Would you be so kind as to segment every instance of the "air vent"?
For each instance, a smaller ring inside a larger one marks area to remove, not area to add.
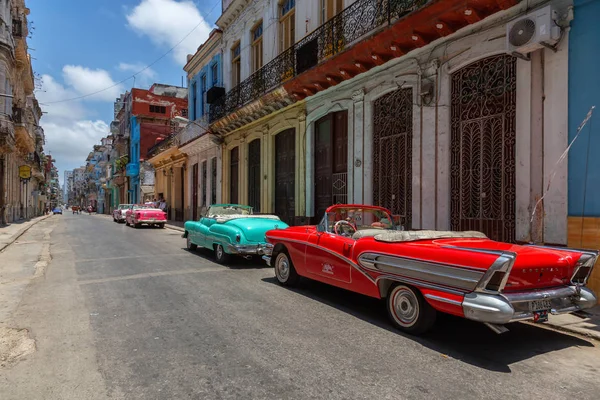
[[[527,18],[519,21],[513,25],[508,34],[509,43],[516,47],[520,47],[526,44],[531,41],[535,34],[536,28],[535,22],[531,19]]]

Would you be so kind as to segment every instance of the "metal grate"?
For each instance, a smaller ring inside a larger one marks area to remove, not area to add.
[[[336,173],[332,174],[332,204],[347,204],[348,200],[347,185],[347,172],[342,173]]]
[[[516,62],[514,57],[507,55],[500,55],[487,58],[469,65],[452,75],[451,140],[451,229],[456,230],[478,230],[495,240],[511,242],[515,241],[515,132],[516,98]]]
[[[412,207],[412,88],[407,88],[394,91],[376,100],[374,110],[374,131],[373,160],[374,164],[373,179],[373,198],[374,204],[387,208],[395,215],[402,216],[405,229],[411,229]]]

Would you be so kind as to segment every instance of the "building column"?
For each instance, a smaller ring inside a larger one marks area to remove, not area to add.
[[[348,125],[348,134],[349,140],[352,136],[352,142],[348,144],[348,184],[353,183],[348,188],[348,203],[364,204],[363,194],[364,190],[363,180],[364,148],[364,91],[362,88],[352,93],[353,107],[353,114],[348,116],[353,120],[353,129],[350,129],[350,122]]]

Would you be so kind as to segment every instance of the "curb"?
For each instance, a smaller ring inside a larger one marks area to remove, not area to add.
[[[1,253],[9,246],[17,240],[24,234],[33,226],[42,221],[52,216],[54,214],[49,214],[39,217],[35,217],[38,218],[38,219],[31,223],[29,225],[22,228],[9,239],[8,242],[0,245],[0,253]]]

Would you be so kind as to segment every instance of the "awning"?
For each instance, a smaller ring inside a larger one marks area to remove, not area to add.
[[[142,194],[150,194],[154,193],[154,186],[143,185],[140,187]]]

